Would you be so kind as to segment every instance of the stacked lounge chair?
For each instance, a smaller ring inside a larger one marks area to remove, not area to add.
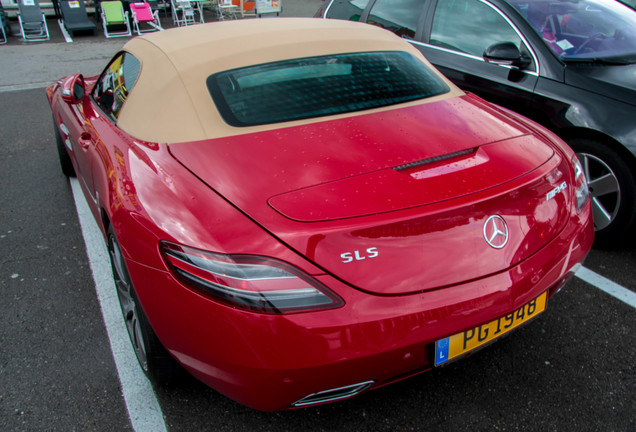
[[[19,0],[18,3],[19,6],[18,19],[22,36],[25,41],[44,41],[50,39],[48,28],[44,14],[41,10],[38,0]]]
[[[86,10],[84,0],[59,0],[61,19],[65,28],[73,38],[76,32],[91,32],[94,36],[97,31],[97,27],[95,23],[89,19]]]

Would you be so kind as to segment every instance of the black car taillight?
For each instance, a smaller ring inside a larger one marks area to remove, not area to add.
[[[170,269],[182,280],[197,291],[216,300],[232,306],[256,312],[278,314],[340,307],[344,303],[342,299],[320,283],[293,266],[271,258],[251,255],[228,255],[204,251],[168,242],[161,242],[161,251]]]

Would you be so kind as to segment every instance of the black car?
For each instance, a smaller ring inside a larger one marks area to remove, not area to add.
[[[636,9],[636,0],[619,0],[620,2],[625,4],[635,9]]]
[[[625,239],[636,230],[636,11],[615,0],[327,0],[319,13],[322,17],[364,21],[383,27],[407,39],[422,52],[429,61],[460,87],[493,102],[523,114],[554,131],[575,150],[584,167],[592,196],[597,242],[606,243]]]

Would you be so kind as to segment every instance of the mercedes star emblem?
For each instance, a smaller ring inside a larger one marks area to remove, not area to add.
[[[483,234],[486,241],[490,246],[496,249],[501,249],[507,244],[509,234],[507,225],[502,217],[498,215],[492,215],[485,221],[483,228]]]

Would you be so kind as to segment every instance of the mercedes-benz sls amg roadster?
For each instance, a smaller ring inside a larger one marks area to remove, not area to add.
[[[586,179],[573,151],[548,129],[460,90],[433,68],[417,49],[388,31],[364,23],[283,18],[206,24],[158,32],[131,39],[98,76],[71,75],[47,88],[63,173],[76,176],[107,243],[124,319],[141,367],[155,384],[174,380],[183,369],[228,397],[259,410],[282,410],[340,400],[454,361],[536,317],[549,307],[550,299],[573,275],[594,242]]]

